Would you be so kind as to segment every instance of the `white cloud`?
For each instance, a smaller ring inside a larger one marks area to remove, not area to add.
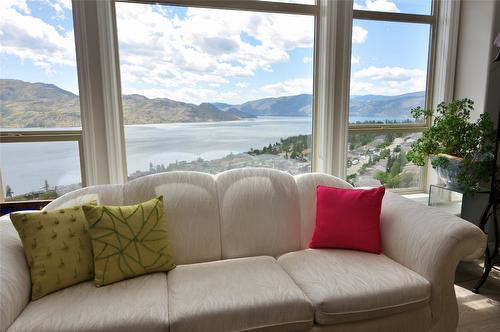
[[[169,7],[117,2],[116,3],[123,93],[144,91],[146,96],[160,96],[189,102],[242,98],[248,97],[215,90],[228,90],[231,80],[236,80],[238,88],[244,88],[246,78],[255,76],[259,70],[272,72],[274,64],[290,62],[290,51],[299,48],[312,48],[314,40],[314,21],[312,17],[300,15],[270,14],[241,11],[231,11],[188,8],[185,15],[176,15]],[[55,73],[63,66],[76,66],[73,31],[64,31],[58,24],[51,25],[39,18],[32,16],[26,0],[0,0],[0,11],[3,15],[0,21],[1,53],[16,57],[21,61],[29,61],[49,74]],[[49,15],[65,15],[71,7],[71,0],[39,0],[50,9]],[[284,91],[294,90],[289,83],[283,87]],[[137,87],[148,87],[139,91]]]
[[[239,82],[235,84],[237,86],[235,87],[241,88],[245,88],[249,85],[248,84],[243,82]]]
[[[253,76],[258,69],[272,71],[272,65],[289,60],[288,51],[298,47],[313,47],[313,20],[309,17],[290,15],[275,15],[233,11],[229,16],[227,11],[189,8],[184,18],[177,17],[170,18],[155,10],[151,6],[117,3],[117,11],[118,31],[122,63],[135,67],[124,72],[123,79],[130,82],[151,81],[163,84],[165,79],[174,80],[178,83],[192,83],[225,77],[235,77]],[[256,44],[243,41],[241,35],[244,33],[257,40]]]
[[[4,17],[5,16],[7,15],[9,10],[15,9],[20,10],[18,11],[22,13],[29,14],[30,10],[27,4],[26,0],[2,0],[4,1],[0,1],[0,11]]]
[[[359,10],[381,11],[386,12],[400,12],[400,11],[396,4],[390,1],[386,0],[366,0],[365,5],[359,4],[355,2],[353,6],[354,9]]]
[[[129,83],[143,83],[165,87],[180,87],[193,88],[202,83],[229,84],[229,78],[241,78],[254,76],[258,70],[262,70],[272,72],[273,65],[289,61],[289,51],[296,48],[308,48],[313,46],[314,38],[314,25],[311,17],[294,15],[283,15],[233,11],[228,15],[228,11],[188,8],[185,17],[174,16],[163,6],[148,6],[140,4],[116,3],[122,79],[124,87]],[[193,94],[183,93],[183,97]]]
[[[361,57],[352,55],[351,58],[351,64],[359,64],[360,62],[360,58]]]
[[[306,56],[306,57],[303,58],[303,63],[309,63],[313,62],[313,58],[311,57]]]
[[[123,92],[125,94],[139,94],[151,98],[167,98],[178,101],[189,101],[190,103],[199,104],[205,102],[227,101],[231,102],[233,101],[237,103],[242,102],[241,96],[234,92],[222,92],[219,90],[195,87],[183,87],[176,89],[152,88],[125,88]]]
[[[312,93],[313,86],[313,82],[312,78],[295,78],[297,79],[292,79],[281,82],[266,85],[260,88],[260,92],[266,94],[267,97],[273,97],[287,95],[293,95],[307,93],[309,94]]]
[[[352,37],[352,42],[354,43],[358,43],[360,44],[365,42],[367,38],[368,34],[368,31],[365,29],[359,26],[353,26]]]
[[[370,66],[370,67],[362,69],[353,73],[351,81],[351,94],[354,95],[377,94],[384,95],[397,95],[405,93],[420,91],[424,91],[426,84],[426,71],[419,69],[410,69],[398,67],[378,67]]]
[[[44,0],[49,6],[53,8],[53,9],[56,13],[55,18],[60,19],[64,19],[64,10],[71,10],[72,6],[71,0]]]
[[[29,9],[25,1],[15,1],[9,0],[1,3],[0,8],[2,15],[0,22],[0,33],[2,40],[2,46],[0,49],[0,53],[11,55],[17,57],[22,60],[28,60],[33,62],[37,66],[41,67],[49,74],[56,71],[56,66],[64,65],[75,66],[76,64],[73,32],[60,32],[53,26],[38,18],[29,15]]]

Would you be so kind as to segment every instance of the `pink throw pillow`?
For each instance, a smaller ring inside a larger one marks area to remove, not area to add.
[[[372,189],[345,189],[318,185],[316,190],[317,198],[316,222],[312,238],[309,244],[309,248],[330,248],[353,249],[380,254],[381,250],[380,219],[382,200],[386,190],[383,186]]]

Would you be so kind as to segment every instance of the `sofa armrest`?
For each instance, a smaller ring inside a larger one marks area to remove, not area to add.
[[[381,220],[382,252],[389,257],[423,276],[431,283],[431,307],[433,320],[439,320],[441,316],[446,316],[448,320],[456,320],[458,316],[452,317],[452,311],[456,312],[457,306],[454,290],[454,279],[456,267],[460,260],[470,260],[481,256],[486,246],[486,236],[480,229],[471,223],[436,208],[425,206],[388,191],[384,198],[382,207]],[[450,324],[457,324],[451,321],[445,324],[451,328]]]
[[[31,280],[28,266],[26,261],[22,244],[17,232],[11,222],[8,216],[2,216],[0,219],[0,332],[6,331],[24,309],[30,300],[31,286]]]

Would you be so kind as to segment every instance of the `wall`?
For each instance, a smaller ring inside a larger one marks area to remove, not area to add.
[[[493,97],[492,90],[496,88],[496,96],[500,90],[498,83],[498,65],[491,64],[495,47],[493,45],[493,41],[497,33],[499,33],[500,22],[500,4],[494,0],[462,0],[460,10],[460,16],[455,83],[454,99],[458,99],[467,97],[475,101],[475,111],[472,116],[474,121],[488,106],[488,109],[494,108],[495,101],[498,109],[499,102],[498,97]],[[495,75],[491,75],[495,68],[496,67]],[[496,76],[496,78],[490,78],[490,76]]]
[[[472,117],[474,121],[484,112],[489,112],[496,127],[500,106],[500,62],[491,63],[499,49],[493,45],[493,41],[500,30],[500,2],[492,0],[462,0],[461,5],[456,68],[454,98],[458,99],[467,97],[475,101],[475,109]],[[472,197],[463,198],[462,217],[474,223],[478,224],[482,212],[488,201],[488,194],[479,194]]]

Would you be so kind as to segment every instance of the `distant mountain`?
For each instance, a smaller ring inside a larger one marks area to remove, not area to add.
[[[38,127],[57,127],[80,126],[80,116],[79,97],[54,85],[41,83],[29,83],[18,80],[0,79],[0,127],[9,128]],[[197,105],[175,101],[165,98],[158,98],[150,99],[141,95],[123,95],[123,106],[124,120],[126,124],[144,124],[178,122],[194,122],[231,121],[255,117],[236,109],[223,111],[208,102]]]
[[[234,109],[256,116],[307,116],[312,114],[312,95],[308,94],[300,94],[300,95],[261,99],[253,101],[249,101],[239,105],[232,105],[221,103],[214,103],[214,105],[222,110]]]
[[[191,122],[231,121],[260,116],[310,116],[312,111],[312,95],[308,94],[261,99],[247,102],[237,105],[233,105],[225,103],[203,103],[198,105],[176,101],[165,98],[157,98],[149,99],[141,94],[123,95],[123,104],[124,120],[126,124],[149,124],[156,123]],[[80,116],[79,97],[54,85],[41,83],[29,83],[18,80],[0,79],[0,127],[9,128],[38,127],[57,127],[80,126]],[[424,105],[425,92],[415,92],[396,96],[367,95],[361,96],[352,96],[350,102],[350,116],[386,119],[407,119],[411,108]]]
[[[419,106],[423,107],[425,104],[425,93],[424,91],[392,96],[369,95],[359,96],[352,96],[350,100],[350,108],[349,112],[350,116],[367,117],[386,119],[405,119],[410,117],[410,109]]]
[[[29,83],[17,80],[4,79],[0,79],[0,127],[11,128],[34,127],[80,126],[80,110],[78,96],[72,93],[59,88],[53,84],[33,83]]]
[[[226,113],[231,114],[240,118],[253,118],[257,117],[253,115],[239,110],[235,108],[230,108],[223,111]]]
[[[417,106],[424,106],[425,102],[425,94],[423,91],[393,96],[374,95],[352,96],[350,100],[350,116],[361,117],[387,119],[407,119],[411,116],[409,110]],[[255,116],[304,116],[311,115],[312,109],[312,95],[308,94],[301,94],[301,95],[261,99],[244,103],[240,105],[231,105],[223,103],[213,103],[213,105],[223,110],[236,109]]]
[[[126,124],[145,124],[160,123],[183,122],[200,122],[223,121],[230,121],[254,117],[246,113],[225,112],[209,103],[204,103],[197,105],[175,101],[165,98],[159,98],[149,99],[141,95],[124,95],[122,100],[124,117]]]

